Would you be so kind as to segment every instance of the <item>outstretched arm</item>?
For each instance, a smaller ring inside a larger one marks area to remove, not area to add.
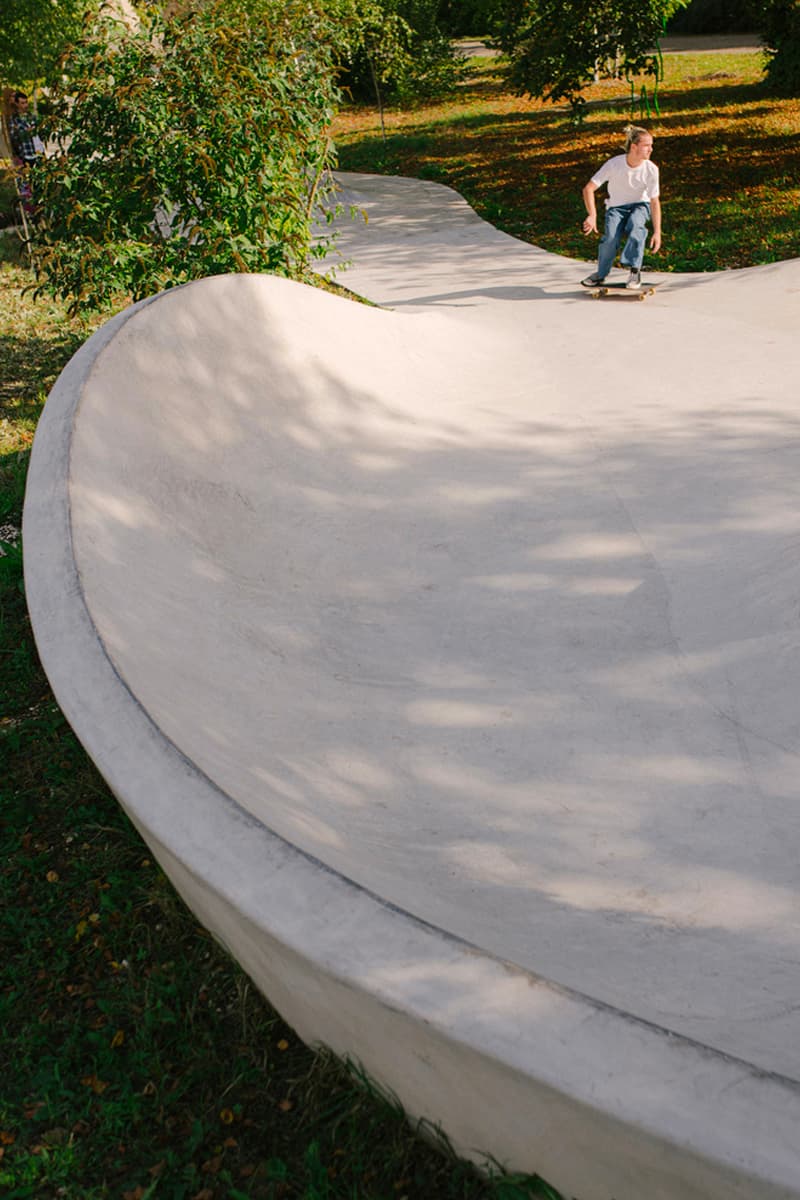
[[[661,229],[661,205],[659,197],[655,197],[650,202],[652,225],[653,230],[650,242],[651,249],[655,254],[660,250],[662,242]]]
[[[597,233],[597,216],[595,194],[597,190],[597,185],[590,181],[584,186],[582,194],[585,206],[588,215],[583,222],[582,227],[584,234]]]

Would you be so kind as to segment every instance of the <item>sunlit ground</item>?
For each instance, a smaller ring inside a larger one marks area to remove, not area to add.
[[[621,148],[621,129],[631,118],[631,86],[624,81],[604,81],[587,90],[588,111],[583,128],[574,128],[568,109],[514,95],[506,89],[495,60],[473,59],[474,73],[454,98],[405,111],[387,110],[384,143],[377,108],[346,108],[337,119],[335,131],[342,169],[403,174],[438,180],[460,191],[482,216],[514,235],[564,255],[592,259],[594,250],[581,233],[581,188],[598,164]],[[751,265],[800,256],[800,100],[771,97],[763,90],[761,54],[742,52],[665,55],[665,77],[654,96],[652,79],[633,80],[633,120],[652,128],[656,141],[654,159],[662,170],[665,242],[661,256],[649,264],[664,270],[710,270]]]

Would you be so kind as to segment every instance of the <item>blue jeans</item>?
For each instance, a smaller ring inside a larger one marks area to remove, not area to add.
[[[613,266],[622,238],[627,238],[621,258],[621,266],[641,270],[647,235],[647,223],[650,217],[650,205],[646,201],[606,208],[604,235],[599,244],[599,250],[597,275],[604,280]]]

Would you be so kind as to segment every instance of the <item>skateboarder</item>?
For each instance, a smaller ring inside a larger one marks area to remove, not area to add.
[[[661,208],[659,196],[659,169],[650,159],[653,147],[653,136],[644,128],[628,125],[625,129],[626,139],[625,152],[607,160],[585,186],[582,192],[587,214],[582,226],[584,234],[598,233],[595,192],[606,182],[608,186],[608,198],[606,206],[604,234],[600,242],[597,271],[581,281],[584,287],[594,287],[603,284],[613,265],[623,237],[627,238],[620,264],[629,268],[629,277],[625,287],[637,290],[641,288],[641,269],[647,237],[647,221],[652,219],[651,251],[657,253],[661,245]]]

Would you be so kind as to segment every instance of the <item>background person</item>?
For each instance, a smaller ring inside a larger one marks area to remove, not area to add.
[[[653,232],[650,244],[653,252],[657,253],[661,246],[661,211],[658,167],[650,160],[653,148],[653,137],[645,128],[628,125],[625,129],[626,139],[625,152],[607,160],[585,186],[582,193],[587,214],[582,226],[584,234],[597,233],[596,191],[604,184],[608,184],[608,199],[606,204],[604,234],[599,245],[597,271],[581,281],[583,286],[592,287],[603,284],[614,263],[623,238],[627,239],[621,257],[621,266],[629,268],[628,288],[637,289],[641,287],[641,269],[647,238],[647,222],[652,219]]]
[[[8,119],[8,129],[12,152],[19,164],[27,167],[33,165],[43,149],[41,140],[38,136],[36,118],[29,110],[29,98],[24,92],[16,91],[13,96],[12,109]]]

